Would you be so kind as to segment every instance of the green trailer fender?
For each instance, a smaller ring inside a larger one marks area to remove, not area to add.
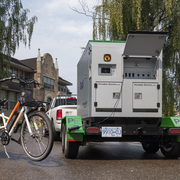
[[[67,141],[83,141],[84,129],[84,127],[82,125],[82,121],[81,116],[66,116],[66,117],[62,119],[61,129],[62,129],[62,125],[65,124],[66,126],[67,137]],[[74,127],[76,126],[80,126],[80,128],[72,131],[70,133],[69,128]],[[60,132],[62,133],[62,131]],[[62,134],[60,135],[62,136]]]
[[[161,127],[180,127],[180,117],[162,117],[162,120]]]
[[[162,117],[162,120],[161,127],[178,127],[176,128],[180,127],[180,117]],[[177,141],[180,142],[180,135],[177,136]]]

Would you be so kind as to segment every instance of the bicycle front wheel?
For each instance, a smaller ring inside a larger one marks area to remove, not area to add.
[[[30,135],[25,119],[23,121],[21,129],[21,142],[23,149],[28,157],[32,160],[35,161],[40,161],[46,158],[50,153],[52,149],[53,145],[53,135],[52,126],[50,121],[46,114],[42,113],[44,112],[37,111],[35,111],[28,114],[28,118],[32,132],[34,134]]]

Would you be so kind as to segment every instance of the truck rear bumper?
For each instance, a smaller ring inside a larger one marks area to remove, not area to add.
[[[151,127],[135,126],[130,126],[132,127],[125,126],[121,125],[123,126],[86,126],[85,131],[86,135],[101,135],[102,133],[102,127],[121,127],[122,129],[122,135],[163,135],[165,133],[164,128],[160,127]],[[97,128],[98,130],[98,132],[90,132],[87,130],[91,127],[92,128]]]
[[[121,137],[113,137],[113,135],[110,137],[103,137],[102,134],[102,127],[106,127],[106,126],[100,126],[96,127],[88,126],[90,127],[85,127],[85,134],[84,139],[85,137],[86,141],[98,141],[96,142],[103,141],[148,141],[154,141],[160,139],[162,139],[163,136],[175,136],[180,135],[180,128],[172,127],[165,127],[143,126],[133,126],[129,127],[125,125],[121,125],[123,126],[114,126],[117,127],[121,127]],[[89,129],[99,129],[95,131],[97,132],[90,132]]]

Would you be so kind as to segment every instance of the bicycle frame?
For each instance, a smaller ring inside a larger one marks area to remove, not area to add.
[[[5,116],[3,111],[0,115],[1,119],[2,117],[3,122],[3,126],[0,126],[0,130],[5,128],[7,124],[8,123],[6,123],[9,118],[10,117]]]
[[[16,119],[15,118],[15,122],[14,122],[12,127],[11,128],[8,133],[10,137],[11,135],[12,137],[12,135],[17,124],[21,119],[23,119],[24,116],[28,129],[28,130],[31,136],[33,134],[31,129],[30,124],[28,119],[27,114],[31,109],[31,107],[23,106],[20,111]],[[10,116],[8,117],[4,115],[4,113],[3,111],[0,115],[1,118],[2,116],[4,126],[0,126],[0,129],[4,129],[6,130],[7,125],[10,123],[11,119],[13,116],[15,112],[16,112],[20,105],[20,102],[18,101],[12,112]],[[35,120],[33,118],[33,122],[36,128],[37,130],[38,128],[38,127]],[[9,119],[7,121],[7,123],[5,119]]]

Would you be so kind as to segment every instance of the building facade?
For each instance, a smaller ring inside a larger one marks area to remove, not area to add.
[[[59,90],[61,94],[69,94],[70,92],[68,88],[66,87],[71,85],[73,84],[60,77],[59,76],[59,69],[58,64],[56,59],[54,64],[54,62],[52,56],[48,53],[44,54],[41,58],[40,53],[40,48],[38,51],[38,55],[36,58],[32,58],[23,60],[18,60],[14,58],[11,59],[10,63],[9,74],[15,74],[16,76],[27,80],[34,79],[40,84],[39,87],[33,88],[33,98],[36,100],[48,101],[50,102],[56,95]],[[20,96],[20,88],[19,84],[15,81],[16,82],[6,82],[1,85],[0,95],[0,99],[8,99],[8,104],[6,105],[6,109],[5,113],[7,116],[11,112]]]

